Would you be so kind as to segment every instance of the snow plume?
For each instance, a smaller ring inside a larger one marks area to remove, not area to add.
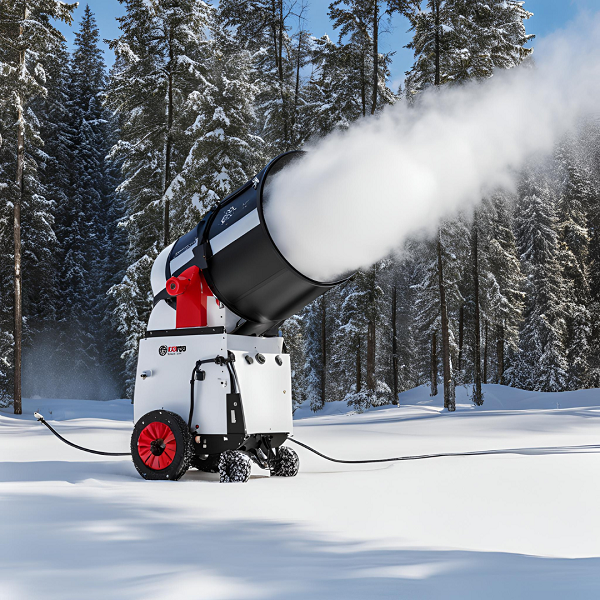
[[[316,143],[305,157],[274,177],[270,194],[273,199],[266,207],[266,218],[272,236],[286,258],[303,274],[320,281],[331,281],[343,274],[370,265],[401,247],[407,237],[424,231],[431,232],[443,219],[473,207],[487,191],[513,187],[519,170],[530,160],[552,153],[555,143],[583,118],[600,111],[600,16],[599,12],[594,18],[581,19],[569,29],[546,38],[536,46],[535,62],[499,73],[489,80],[426,93],[413,109],[401,103],[389,108],[378,118],[367,118],[344,133],[335,133]]]

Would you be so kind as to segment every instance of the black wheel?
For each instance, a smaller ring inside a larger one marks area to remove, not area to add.
[[[132,433],[131,444],[132,459],[137,470],[143,478],[150,480],[179,480],[189,467],[192,454],[192,439],[186,423],[179,415],[165,410],[155,410],[143,416],[136,424]]]
[[[218,473],[219,471],[220,454],[212,454],[203,459],[196,455],[192,456],[191,466],[202,472],[214,473]]]
[[[249,457],[242,452],[235,450],[229,450],[222,453],[220,458],[219,465],[220,483],[235,482],[247,482],[250,476],[251,468],[251,462]]]
[[[297,475],[299,470],[299,458],[296,452],[292,449],[281,445],[276,451],[276,459],[271,463],[270,471],[271,475],[283,477],[293,477]]]

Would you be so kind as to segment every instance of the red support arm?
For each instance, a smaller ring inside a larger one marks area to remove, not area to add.
[[[207,298],[214,295],[207,284],[203,274],[196,265],[187,269],[176,277],[172,277],[167,281],[166,286],[167,293],[171,296],[177,297],[176,321],[176,328],[199,327],[207,326]]]

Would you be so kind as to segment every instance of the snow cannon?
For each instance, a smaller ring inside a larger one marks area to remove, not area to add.
[[[283,444],[292,431],[292,399],[290,359],[278,330],[282,322],[341,281],[325,282],[315,281],[297,270],[286,260],[271,236],[264,209],[268,203],[278,201],[269,191],[274,176],[302,157],[303,153],[295,151],[282,154],[273,160],[255,177],[211,209],[195,228],[164,249],[155,260],[151,273],[154,301],[145,336],[140,342],[134,399],[134,429],[131,442],[132,457],[137,470],[146,479],[178,479],[192,466],[202,471],[219,473],[221,482],[249,480],[252,462],[276,476],[295,476],[300,465],[296,453]]]

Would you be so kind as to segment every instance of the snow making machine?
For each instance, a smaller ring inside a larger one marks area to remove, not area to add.
[[[139,473],[146,479],[179,479],[190,466],[209,472],[219,472],[221,481],[248,481],[252,462],[276,476],[295,476],[299,466],[297,454],[283,444],[292,432],[292,399],[290,358],[278,329],[282,322],[339,282],[317,282],[296,270],[284,257],[270,235],[263,208],[270,202],[278,202],[270,193],[270,184],[276,174],[302,156],[301,152],[289,152],[276,157],[254,178],[210,210],[197,226],[162,251],[152,267],[151,279],[154,301],[145,336],[140,342],[134,399],[134,429],[131,441],[132,459]]]

